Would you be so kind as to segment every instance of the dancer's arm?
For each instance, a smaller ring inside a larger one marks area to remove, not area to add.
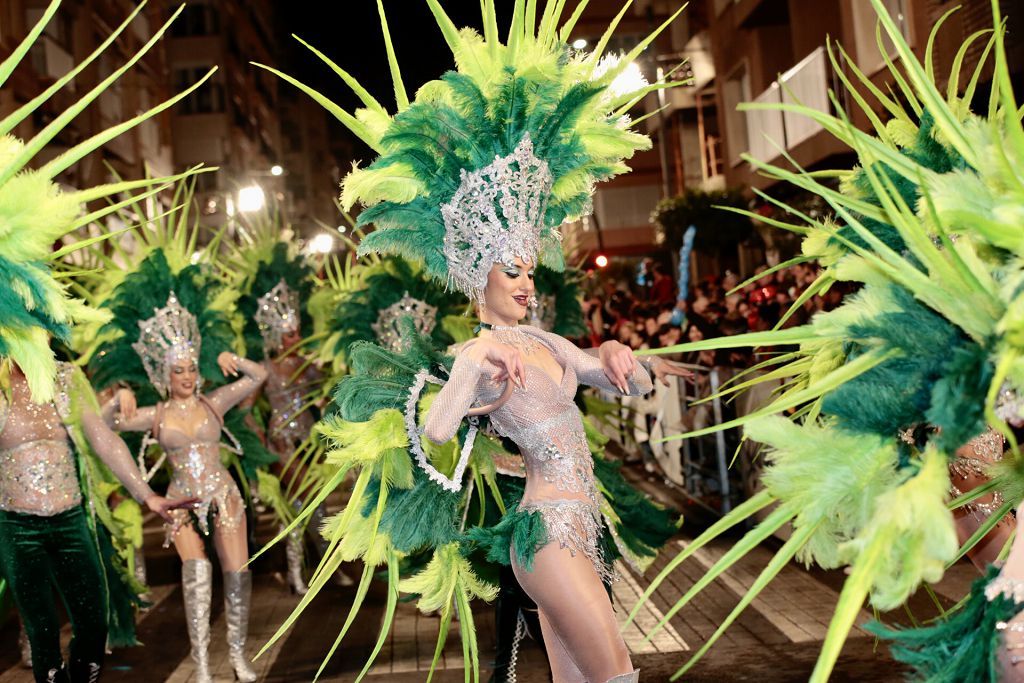
[[[82,411],[81,422],[83,433],[96,454],[122,484],[134,499],[169,522],[173,521],[170,514],[171,510],[189,507],[195,503],[195,498],[171,500],[155,493],[144,480],[125,443],[108,425],[106,421],[92,409],[87,408]]]
[[[121,482],[136,501],[142,503],[155,494],[142,477],[137,466],[124,442],[108,425],[104,420],[92,410],[83,410],[81,422],[84,435],[95,452],[103,462]]]
[[[244,377],[236,381],[212,391],[207,397],[211,405],[219,414],[223,415],[257,390],[264,383],[269,373],[261,364],[225,351],[218,358],[218,364],[226,376],[242,373]]]
[[[131,389],[122,388],[102,406],[102,419],[107,426],[115,431],[147,431],[153,428],[156,412],[156,406],[151,406],[140,409],[136,407],[136,402],[134,394]]]
[[[490,340],[478,339],[465,345],[457,356],[448,381],[441,390],[428,410],[424,433],[433,443],[442,444],[450,440],[456,433],[460,424],[478,396],[478,384],[483,372],[484,362],[490,362],[510,377],[512,381],[522,386],[525,375],[525,366],[521,353],[513,347]]]
[[[580,383],[607,391],[635,395],[646,394],[654,388],[648,371],[633,357],[631,349],[618,342],[612,341],[603,343],[595,356],[579,348],[561,336],[550,333],[544,333],[544,339],[552,345],[575,372]]]
[[[659,381],[666,386],[670,386],[669,378],[674,376],[681,377],[694,377],[693,372],[676,363],[657,356],[648,355],[637,358],[637,362],[643,365],[651,376],[653,381]],[[581,350],[588,355],[600,360],[601,347],[592,347]]]

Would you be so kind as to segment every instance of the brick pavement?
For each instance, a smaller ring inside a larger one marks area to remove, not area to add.
[[[790,564],[759,596],[684,680],[693,681],[757,681],[761,683],[804,680],[812,670],[843,576]],[[650,640],[644,639],[670,606],[722,556],[734,538],[709,544],[676,569],[623,635],[645,682],[663,681],[708,639],[771,557],[778,544],[769,542],[757,548],[699,594]],[[142,616],[139,630],[146,647],[116,652],[110,656],[104,682],[151,681],[189,682],[192,678],[175,555],[158,547],[163,538],[154,519],[147,526],[147,559],[152,580],[164,583],[153,588],[154,606]],[[309,681],[345,619],[354,588],[329,587],[289,634],[255,664],[264,681]],[[435,647],[439,618],[418,613],[413,603],[400,603],[393,631],[366,680],[399,682],[424,680]],[[298,602],[274,568],[283,558],[273,556],[257,565],[249,650],[254,654]],[[383,612],[384,589],[375,581],[359,621],[325,672],[322,681],[354,681],[376,639]],[[880,681],[900,680],[898,670],[868,634],[858,629],[847,644],[833,680]],[[619,563],[622,579],[612,587],[618,614],[622,621],[651,580],[668,561],[666,552],[642,575]],[[0,629],[0,683],[30,683],[30,673],[17,665],[16,626],[9,622]],[[224,625],[218,581],[215,587],[211,655],[218,681],[232,680],[225,656]],[[435,681],[463,681],[463,659],[457,625],[453,622]],[[520,656],[519,682],[548,681],[543,651],[528,641]],[[491,606],[475,605],[484,681],[495,638]],[[946,601],[955,601],[974,577],[973,568],[958,564],[936,591]],[[680,535],[669,544],[675,554],[700,531],[685,524]],[[648,491],[667,501],[670,492],[632,472],[631,476]],[[273,524],[265,517],[259,525],[261,537],[268,536]],[[858,623],[870,618],[862,611]],[[929,604],[918,598],[914,605]]]

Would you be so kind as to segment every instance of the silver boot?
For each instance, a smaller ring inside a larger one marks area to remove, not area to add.
[[[259,678],[251,667],[245,651],[250,611],[252,583],[252,574],[248,571],[224,573],[224,591],[227,628],[227,641],[229,648],[229,659],[237,679],[243,683],[253,683]]]
[[[209,665],[210,624],[212,593],[212,565],[209,560],[184,560],[182,580],[187,626],[191,647],[191,656],[195,664],[195,683],[213,683]]]
[[[639,683],[639,669],[635,669],[632,673],[618,675],[608,680],[607,683]]]
[[[303,577],[303,546],[301,529],[295,528],[288,535],[286,543],[287,576],[289,585],[296,595],[305,595],[308,591],[308,587]]]
[[[24,628],[23,623],[20,629],[18,641],[21,657],[21,663],[24,668],[31,669],[33,667],[31,646]]]

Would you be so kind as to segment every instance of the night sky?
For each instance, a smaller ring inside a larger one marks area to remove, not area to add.
[[[277,31],[283,49],[281,69],[315,88],[351,112],[359,105],[359,100],[331,70],[314,55],[290,37],[294,33],[316,47],[350,73],[393,114],[395,106],[394,94],[375,0],[288,1],[274,0]],[[425,0],[384,0],[389,26],[406,90],[411,100],[420,86],[454,67],[454,61]],[[481,28],[479,0],[442,0],[442,4],[456,26]],[[498,0],[498,26],[505,32],[510,20],[512,0]],[[347,130],[330,117],[333,130],[340,134]],[[355,155],[366,159],[369,151],[364,148]]]

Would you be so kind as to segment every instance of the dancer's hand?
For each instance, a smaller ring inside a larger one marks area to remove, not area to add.
[[[218,365],[225,376],[238,376],[239,357],[233,353],[225,351],[219,354],[217,361]]]
[[[173,519],[169,512],[178,509],[189,509],[195,506],[199,502],[199,498],[192,498],[171,500],[159,495],[155,494],[146,498],[145,503],[148,508],[169,523],[173,523]]]
[[[522,389],[525,385],[525,361],[520,350],[512,346],[489,339],[478,339],[463,352],[469,353],[474,360],[480,361],[487,360],[499,368],[499,372],[495,375],[494,380],[498,382],[510,380]]]
[[[693,377],[694,373],[678,364],[658,357],[652,357],[649,366],[651,371],[654,375],[656,380],[661,382],[665,386],[670,386],[669,377],[673,376],[689,378]]]
[[[631,349],[627,346],[615,340],[603,342],[599,348],[599,358],[604,372],[614,386],[619,389],[622,394],[628,394],[628,379],[635,370],[637,362]]]
[[[117,391],[118,408],[122,418],[128,420],[132,419],[136,415],[137,409],[137,405],[136,398],[133,391],[129,388],[122,388]]]

